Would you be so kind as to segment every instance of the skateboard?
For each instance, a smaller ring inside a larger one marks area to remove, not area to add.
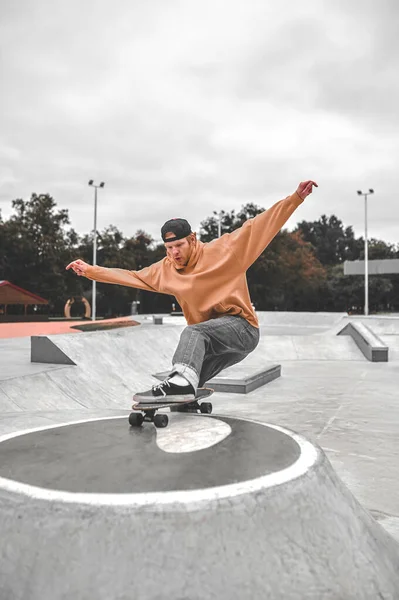
[[[151,403],[137,403],[132,406],[133,411],[129,416],[129,422],[131,426],[141,426],[144,421],[151,422],[158,428],[163,428],[167,426],[169,421],[167,413],[157,414],[157,411],[162,408],[170,408],[171,412],[201,413],[208,414],[212,414],[212,403],[200,401],[212,395],[215,391],[210,388],[198,388],[195,398],[180,402]]]

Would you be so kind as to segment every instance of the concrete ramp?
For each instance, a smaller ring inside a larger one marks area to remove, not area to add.
[[[393,335],[399,336],[399,316],[384,316],[384,317],[372,315],[368,317],[362,316],[351,316],[350,319],[356,322],[360,321],[362,323],[368,326],[376,335],[380,336],[384,335],[388,336]]]
[[[380,335],[382,340],[389,348],[389,362],[399,362],[399,335],[393,336],[395,335]]]
[[[168,430],[157,432],[153,426],[129,430],[126,418],[110,418],[47,427],[0,437],[0,532],[0,582],[2,599],[25,600],[29,589],[29,600],[57,600],[79,598],[102,600],[136,599],[247,600],[270,598],[277,600],[376,600],[392,600],[399,595],[399,546],[360,505],[336,475],[322,450],[301,436],[280,427],[230,417],[184,416],[172,414]],[[178,445],[168,443],[168,439],[180,436]],[[178,424],[185,418],[185,429]]]
[[[139,327],[109,331],[36,337],[32,337],[32,356],[46,362],[46,369],[29,376],[0,380],[0,412],[10,412],[14,410],[39,410],[79,408],[126,408],[130,403],[133,391],[148,389],[155,382],[151,374],[168,370],[184,324],[180,325],[156,325],[144,324]],[[339,337],[328,332],[312,335],[298,335],[262,336],[258,348],[240,364],[240,369],[251,373],[264,368],[265,364],[283,361],[330,360],[366,360],[351,338],[343,336]],[[54,369],[54,363],[60,366]]]
[[[338,323],[348,315],[344,312],[305,312],[283,311],[259,311],[257,314],[260,326],[285,326],[305,328],[307,327],[318,328],[323,330],[328,329]]]
[[[68,335],[49,336],[48,339],[65,355],[76,364],[101,379],[106,371],[112,370],[113,374],[128,382],[142,377],[147,372],[157,372],[169,369],[174,351],[177,345],[183,326],[141,326],[128,331],[101,332],[72,336]],[[362,355],[353,340],[333,335],[329,332],[315,335],[272,335],[262,336],[258,348],[239,364],[248,365],[257,364],[261,361],[292,360],[363,360]],[[32,338],[33,344],[37,338]]]
[[[258,316],[262,335],[260,345],[262,354],[266,360],[273,360],[280,361],[329,360],[333,361],[340,360],[346,361],[365,360],[353,339],[338,338],[337,336],[349,321],[347,313],[339,313],[283,312],[275,312],[259,312]]]
[[[0,379],[0,412],[10,412],[17,410],[46,410],[56,408],[125,408],[130,405],[132,392],[150,387],[154,382],[152,374],[168,370],[184,324],[171,323],[157,326],[144,321],[140,327],[87,333],[32,337],[32,359],[42,361],[35,366],[41,370],[29,376]],[[315,323],[319,330],[311,335],[302,335],[296,330],[296,335],[284,335],[262,334],[258,348],[240,364],[240,368],[251,373],[264,368],[267,363],[275,364],[287,361],[367,361],[351,337],[337,335],[353,319],[341,313],[259,313],[261,323],[276,323],[276,327],[281,327],[281,323],[290,330],[298,327],[299,322]],[[399,322],[397,318],[372,318],[355,318],[361,322],[365,322],[374,333],[378,333],[383,341],[390,349],[390,361],[399,360],[399,337],[396,333]]]
[[[36,337],[32,338],[32,355],[48,364],[48,370],[22,377],[0,380],[0,412],[11,412],[14,406],[18,410],[39,410],[81,408],[125,408],[130,406],[133,391],[147,388],[155,382],[150,374],[160,367],[165,370],[169,367],[182,327],[162,327],[162,337],[158,327],[142,326],[129,329],[121,329],[112,331]],[[55,369],[53,363],[64,365]],[[34,347],[39,342],[40,352]]]
[[[374,361],[388,361],[388,348],[390,360],[398,361],[399,335],[399,316],[393,316],[380,317],[376,316],[350,316],[345,313],[306,313],[282,312],[270,313],[264,312],[258,314],[264,343],[266,341],[267,347],[263,344],[265,358],[273,357],[277,360],[314,360],[362,360],[366,359]],[[357,336],[351,334],[351,338],[343,342],[341,335],[354,330],[368,331],[367,344],[371,348],[370,352],[365,352]]]
[[[353,340],[349,338],[342,337],[340,338],[330,334],[321,334],[317,335],[282,335],[276,336],[270,335],[261,337],[257,350],[245,360],[259,362],[260,356],[263,360],[279,362],[285,360],[294,361],[317,361],[321,360],[338,361],[361,361],[365,359]]]
[[[383,317],[377,316],[373,316],[360,318],[361,322],[368,326],[382,341],[389,349],[389,362],[399,362],[399,315],[394,316],[387,316]]]
[[[332,335],[341,335],[347,333],[351,335],[357,344],[359,341],[357,333],[364,331],[366,335],[361,334],[361,337],[365,338],[366,344],[364,345],[370,347],[365,353],[366,357],[374,362],[373,354],[379,355],[378,361],[384,355],[384,361],[392,361],[394,362],[399,360],[398,350],[399,344],[399,316],[387,316],[382,317],[373,315],[366,317],[362,315],[358,316],[351,315],[343,318],[340,322],[336,323],[328,332]],[[365,344],[361,341],[360,348]]]
[[[337,335],[350,335],[366,358],[373,362],[388,362],[388,346],[365,324],[359,321],[350,321]]]

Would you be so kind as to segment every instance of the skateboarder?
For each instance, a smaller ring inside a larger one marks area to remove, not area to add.
[[[65,269],[73,269],[76,274],[101,282],[130,286],[136,288],[175,296],[182,309],[188,325],[183,331],[172,361],[172,368],[165,380],[149,389],[134,396],[135,401],[157,403],[168,401],[182,402],[195,397],[196,390],[222,370],[241,361],[256,348],[259,341],[259,324],[251,302],[247,285],[246,272],[268,245],[293,213],[317,184],[309,180],[299,184],[296,192],[255,217],[246,221],[240,228],[208,243],[199,242],[186,219],[178,218],[169,220],[161,227],[161,234],[166,250],[166,257],[146,268],[136,271],[90,265],[79,259],[70,263]]]

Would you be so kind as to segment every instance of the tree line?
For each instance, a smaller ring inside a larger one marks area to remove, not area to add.
[[[364,276],[343,276],[344,260],[364,260],[364,238],[356,238],[352,227],[344,227],[342,221],[334,215],[323,215],[316,221],[300,221],[292,232],[283,229],[247,272],[248,282],[253,302],[257,310],[276,310],[341,311],[362,312],[364,303]],[[28,202],[18,198],[12,202],[12,215],[5,220],[0,216],[0,280],[7,280],[49,300],[49,311],[52,316],[62,316],[66,300],[83,296],[91,302],[91,281],[77,277],[65,271],[65,267],[72,259],[79,258],[92,263],[93,234],[79,236],[71,226],[68,211],[58,209],[55,200],[48,194],[32,195]],[[162,258],[166,254],[163,245],[154,243],[150,235],[139,229],[132,237],[127,237],[117,228],[111,225],[98,232],[97,263],[102,266],[138,270]],[[106,317],[130,314],[132,302],[138,303],[142,313],[169,312],[176,301],[173,297],[119,286],[97,283],[97,314]],[[369,277],[370,312],[399,311],[399,275]],[[249,203],[238,211],[222,212],[220,216],[222,234],[235,230],[247,220],[263,211],[262,207]],[[399,246],[372,238],[369,242],[369,260],[399,258]],[[202,241],[207,242],[217,237],[219,216],[215,213],[201,222],[199,236]]]

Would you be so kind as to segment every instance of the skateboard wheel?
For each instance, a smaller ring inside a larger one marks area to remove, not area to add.
[[[154,425],[158,428],[163,428],[167,426],[168,424],[168,416],[165,414],[158,414],[154,416]]]
[[[144,420],[144,416],[140,413],[131,413],[129,416],[129,424],[134,427],[136,426],[137,427],[141,426]]]
[[[200,406],[200,412],[206,414],[211,414],[212,412],[213,406],[212,408],[212,403],[208,402],[202,402]]]

